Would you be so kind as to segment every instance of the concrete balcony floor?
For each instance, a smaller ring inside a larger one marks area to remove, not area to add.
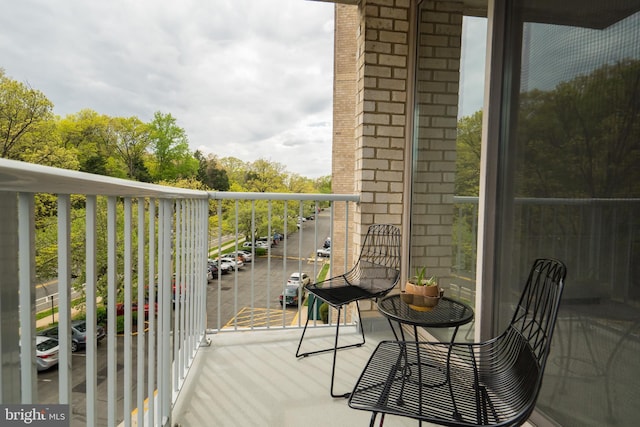
[[[286,427],[343,426],[348,427],[369,425],[370,413],[349,408],[346,399],[334,399],[329,394],[332,357],[332,352],[296,359],[295,354],[302,329],[235,332],[210,335],[211,345],[200,349],[174,408],[172,423],[181,427],[222,426],[271,426]],[[366,331],[366,345],[338,352],[335,391],[341,393],[350,391],[378,342],[393,336],[386,322],[376,321],[374,331]],[[302,349],[308,351],[333,346],[335,328],[308,329]],[[392,416],[386,416],[384,426],[416,426],[418,421]],[[358,335],[354,326],[341,327],[341,343],[356,342]]]

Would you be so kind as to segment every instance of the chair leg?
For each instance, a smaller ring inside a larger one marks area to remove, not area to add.
[[[338,346],[340,321],[341,306],[337,307],[338,313],[336,327],[336,332],[333,347],[323,349],[309,352],[301,353],[300,352],[301,345],[309,322],[309,318],[307,318],[299,343],[296,353],[296,357],[306,357],[311,355],[333,351],[333,356],[330,393],[333,398],[348,398],[351,393],[335,394],[333,390],[334,386],[335,369],[337,356],[337,350],[355,347],[359,347],[365,344],[365,340],[364,331],[361,324],[361,319],[359,305],[356,300],[356,305],[358,314],[358,318],[360,325],[362,341],[357,343],[342,346]]]
[[[350,395],[350,393],[338,394],[340,395],[334,393],[334,383],[335,371],[337,355],[339,334],[340,320],[340,312],[342,307],[338,307],[338,320],[336,326],[336,332],[334,344],[331,379],[330,393],[333,398],[348,398]]]
[[[336,345],[331,347],[319,350],[309,352],[301,353],[300,352],[301,345],[306,332],[307,327],[309,322],[309,318],[307,318],[299,343],[296,353],[296,358],[305,357],[316,354],[343,349],[354,347],[359,347],[365,344],[364,330],[361,328],[362,341],[357,343],[341,346],[336,347]],[[338,307],[338,319],[337,326],[339,326],[339,315],[342,307]],[[360,320],[360,312],[358,303],[356,301],[356,305],[358,309],[358,315]],[[337,337],[337,331],[336,334]]]
[[[377,412],[372,412],[372,413],[369,426],[372,427],[374,427],[376,416],[377,418]]]
[[[309,353],[300,354],[300,350],[303,339],[306,332],[309,321],[309,316],[307,316],[307,320],[306,320],[304,328],[301,336],[299,342],[296,352],[296,357],[305,357],[309,355]]]

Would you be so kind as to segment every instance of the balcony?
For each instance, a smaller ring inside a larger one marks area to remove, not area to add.
[[[344,400],[329,397],[330,354],[298,360],[293,356],[309,309],[304,305],[280,307],[279,297],[291,272],[303,271],[314,277],[339,272],[348,267],[357,239],[349,225],[350,206],[359,200],[355,195],[211,193],[143,184],[0,159],[0,264],[2,316],[1,331],[2,403],[69,404],[72,425],[366,425],[369,414],[349,409]],[[633,361],[639,345],[637,307],[618,308],[620,300],[603,295],[585,299],[586,283],[577,289],[568,281],[567,298],[573,298],[561,312],[546,382],[547,391],[538,401],[550,408],[557,399],[574,412],[582,404],[571,398],[572,390],[596,387],[603,398],[592,406],[611,418],[634,407],[615,396],[631,401],[636,389],[631,381],[612,381],[616,360]],[[535,230],[537,217],[556,225],[558,248],[570,264],[596,262],[599,252],[570,249],[596,233],[609,248],[613,243],[627,247],[625,241],[610,242],[606,237],[615,235],[611,216],[637,217],[637,202],[537,200],[520,200],[519,204],[532,220],[521,226]],[[344,319],[313,320],[309,346],[325,347],[331,343],[335,322],[341,322],[345,341],[361,326],[368,332],[366,346],[339,353],[336,390],[349,391],[377,342],[391,337],[387,324],[371,306],[360,324],[354,324],[350,311]],[[98,320],[105,315],[107,338],[100,344],[89,338],[84,349],[74,353],[72,334],[59,334],[59,367],[38,374],[35,359],[35,331],[49,323],[46,318],[35,321],[38,313],[52,303],[60,310],[52,315],[60,330],[68,330],[77,311],[85,312],[88,338],[95,336]],[[454,243],[454,279],[447,292],[468,302],[475,299],[475,199],[454,198],[459,224],[464,218],[466,230]],[[207,278],[207,258],[217,258],[220,252],[246,249],[245,242],[270,235],[274,243],[261,250],[252,243],[253,261],[226,275]],[[46,277],[35,268],[44,236],[55,235],[54,264]],[[45,201],[56,215],[49,219],[47,232],[36,222],[35,207]],[[628,269],[607,269],[613,294],[619,294],[618,284],[628,282]],[[610,266],[632,263],[631,250],[613,250]],[[329,235],[333,239],[331,258],[318,257],[316,251]],[[56,281],[59,291],[46,296],[40,281]],[[633,378],[637,363],[621,364],[629,373],[615,372],[621,378]],[[147,304],[149,316],[136,316],[129,307]],[[408,421],[388,416],[385,425],[416,425]],[[524,260],[534,253],[537,242],[530,239],[530,248],[522,246]],[[472,328],[457,334],[460,340],[473,340]],[[578,225],[567,234],[563,221]],[[296,224],[311,211],[315,219]],[[42,200],[35,195],[44,193],[57,196]],[[596,316],[584,310],[601,307]],[[615,313],[601,311],[613,303]],[[118,326],[117,311],[125,313]]]
[[[193,398],[212,381],[226,391],[215,397],[223,425],[237,423],[247,411],[232,411],[234,405],[244,405],[248,391],[257,390],[257,381],[277,388],[278,381],[295,382],[309,394],[296,393],[296,399],[312,402],[317,398],[345,412],[336,419],[348,419],[346,403],[336,404],[328,396],[322,355],[307,364],[294,358],[296,341],[308,310],[305,305],[281,307],[278,298],[291,271],[304,271],[313,277],[346,268],[353,246],[349,228],[334,231],[334,213],[341,209],[348,217],[349,205],[359,200],[356,195],[211,193],[156,186],[0,159],[0,198],[2,202],[2,319],[2,353],[3,403],[70,405],[71,425],[167,425],[183,417],[186,424],[211,408],[213,403]],[[58,310],[50,316],[57,324],[59,347],[58,366],[41,373],[36,370],[36,333],[49,323],[48,318],[36,320],[38,313],[46,308],[39,304],[52,304]],[[217,258],[221,251],[244,249],[246,240],[273,235],[274,245],[262,251],[252,244],[253,262],[226,275],[207,277],[208,258]],[[215,360],[223,347],[231,351],[228,361],[249,363],[250,351],[257,358],[251,363],[257,375],[248,376],[248,368],[235,372],[232,379],[205,372],[210,363],[226,371],[223,360]],[[75,353],[76,339],[70,334],[72,321],[82,311],[87,320],[86,343]],[[356,364],[363,364],[369,352],[363,349],[345,357],[346,369],[353,377]],[[47,250],[55,261],[49,275],[36,269],[38,257]],[[315,256],[328,235],[339,248],[328,258]],[[281,408],[289,405],[287,395],[273,401],[252,402],[255,408]],[[45,228],[35,212],[40,203],[48,203],[53,217],[45,220]],[[349,312],[344,319],[328,319],[329,327],[344,321],[346,331],[355,329]],[[106,322],[106,338],[100,345],[94,338],[98,323]],[[319,339],[331,332],[321,320],[313,321]],[[58,290],[42,296],[44,284],[55,284]],[[251,233],[240,233],[240,221],[247,221]],[[55,236],[54,245],[43,250],[48,234]],[[309,209],[315,214],[313,220],[302,222]],[[222,212],[233,211],[224,225]],[[145,306],[146,316],[131,309]],[[310,416],[303,409],[296,417]],[[222,396],[232,399],[226,407]],[[210,225],[209,216],[220,219]],[[278,420],[278,413],[267,418]]]

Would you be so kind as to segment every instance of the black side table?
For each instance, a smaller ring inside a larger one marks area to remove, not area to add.
[[[437,305],[429,310],[416,310],[402,300],[400,294],[394,294],[381,299],[378,303],[378,309],[387,319],[397,341],[398,336],[392,322],[398,322],[402,341],[406,341],[402,324],[413,326],[414,339],[418,348],[419,345],[417,327],[434,327],[438,328],[451,327],[455,328],[450,342],[454,342],[459,327],[472,321],[474,316],[473,309],[466,304],[443,296]],[[416,363],[408,363],[405,356],[405,361],[401,369],[402,391],[406,382],[411,380],[411,369],[417,369],[417,377],[420,384],[420,389],[440,386],[449,383],[449,370],[444,371],[432,365],[427,361],[422,362],[418,350]],[[400,405],[403,399],[402,393],[397,398]],[[451,347],[445,357],[450,358]],[[428,372],[427,376],[423,376],[423,371]],[[423,381],[423,378],[429,378],[429,381]],[[384,415],[381,420],[381,426],[384,420]],[[418,424],[422,426],[422,420]]]
[[[381,299],[378,303],[378,309],[387,318],[397,341],[398,336],[393,326],[392,321],[399,322],[400,328],[401,341],[405,341],[404,331],[402,325],[404,324],[413,326],[414,334],[414,340],[418,340],[417,327],[433,327],[440,328],[451,327],[455,328],[451,340],[453,343],[459,327],[472,321],[474,316],[473,309],[468,305],[459,301],[451,299],[447,297],[442,297],[437,305],[430,310],[426,311],[415,310],[402,300],[400,294],[394,294]]]

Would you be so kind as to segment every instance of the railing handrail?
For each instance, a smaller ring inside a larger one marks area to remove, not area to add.
[[[292,200],[315,201],[340,201],[359,202],[361,196],[354,194],[337,194],[315,193],[286,193],[264,192],[209,192],[209,198],[213,200]]]
[[[130,197],[193,198],[201,199],[206,198],[214,200],[290,200],[313,201],[340,201],[359,202],[360,196],[356,194],[296,193],[246,192],[223,192],[195,190],[159,185],[65,169],[0,158],[0,189],[4,191],[11,191],[32,193],[77,194]]]
[[[31,193],[70,194],[79,194],[109,196],[134,197],[187,198],[204,199],[208,198],[208,193],[204,191],[165,186],[99,175],[6,159],[0,159],[0,190],[5,191],[11,191]]]

